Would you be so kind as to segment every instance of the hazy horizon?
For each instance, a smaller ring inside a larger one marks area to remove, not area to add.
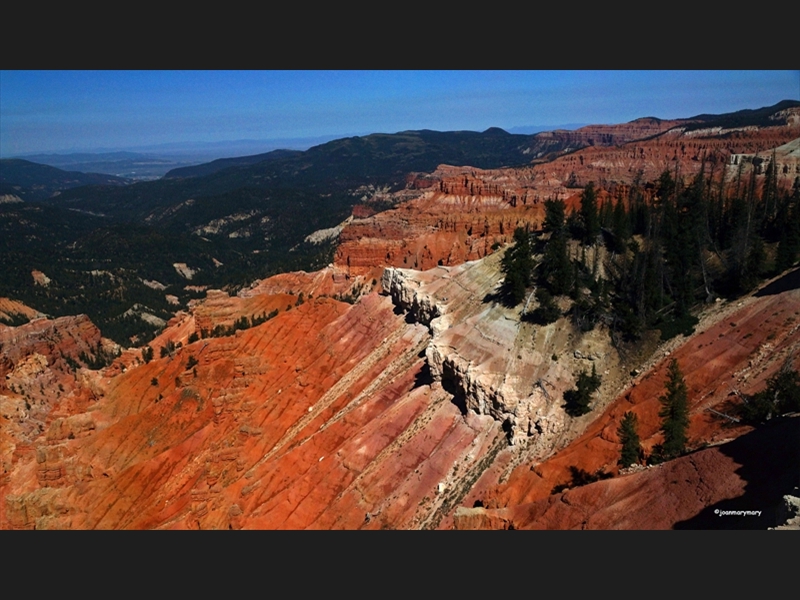
[[[0,71],[0,157],[83,152],[138,151],[182,152],[181,148],[221,149],[237,144],[253,147],[303,149],[336,138],[419,129],[481,131],[496,126],[510,132],[564,128],[564,124],[615,124],[649,116],[667,119],[758,108],[789,99],[800,100],[800,71]]]
[[[352,132],[340,135],[298,138],[254,139],[222,140],[214,142],[169,142],[160,144],[139,146],[73,148],[27,152],[1,158],[24,158],[42,156],[67,156],[85,154],[103,154],[126,153],[150,154],[163,156],[202,155],[213,155],[217,152],[231,152],[235,150],[250,151],[254,154],[278,149],[303,150],[337,139],[349,137],[370,135],[372,133],[398,133],[396,132]],[[572,130],[588,125],[588,123],[566,123],[547,126],[532,125],[512,127],[505,130],[510,133],[523,135],[559,129]]]

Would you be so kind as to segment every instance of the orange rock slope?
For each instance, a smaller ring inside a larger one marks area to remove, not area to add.
[[[7,498],[1,526],[15,528],[344,528],[417,527],[435,523],[449,505],[440,484],[453,468],[468,473],[492,449],[505,441],[501,429],[492,419],[461,415],[446,393],[427,384],[422,355],[429,332],[396,314],[389,298],[372,293],[353,305],[322,298],[309,301],[259,326],[226,338],[208,339],[185,345],[172,357],[164,357],[99,382],[99,398],[87,411],[51,421],[47,433],[9,468],[0,493]],[[187,369],[190,356],[199,362]]]

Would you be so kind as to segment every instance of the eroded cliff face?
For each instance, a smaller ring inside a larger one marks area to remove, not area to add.
[[[109,368],[95,373],[79,369],[69,396],[45,417],[46,429],[26,443],[4,448],[2,528],[291,528],[587,528],[668,527],[693,518],[708,506],[737,498],[748,484],[723,451],[687,462],[703,482],[702,468],[716,472],[713,494],[698,495],[699,483],[663,505],[665,515],[647,525],[646,498],[668,499],[664,489],[679,464],[640,480],[634,475],[564,492],[572,509],[550,492],[568,479],[568,467],[613,470],[620,449],[615,429],[627,409],[638,413],[645,447],[658,442],[658,396],[663,390],[664,362],[630,380],[600,330],[577,337],[564,322],[542,327],[520,322],[518,312],[488,300],[500,281],[500,253],[478,261],[421,272],[388,268],[381,282],[387,294],[368,293],[353,304],[317,297],[282,311],[273,320],[231,336],[187,342],[197,323],[194,313],[176,318],[153,345],[183,341],[174,354],[143,363],[136,352],[126,352]],[[724,409],[732,391],[753,392],[800,346],[800,290],[790,290],[715,306],[697,335],[663,348],[685,368],[692,399],[691,443],[719,444],[751,429],[729,426],[706,408]],[[566,417],[561,406],[563,391],[573,386],[575,373],[594,364],[605,378],[593,412],[577,420]],[[264,306],[285,302],[285,293],[240,298],[211,294],[204,312],[226,320],[251,311],[254,297]],[[29,352],[27,362],[15,356],[14,369],[37,371],[40,359]],[[93,337],[72,335],[91,347]]]
[[[75,366],[81,352],[92,356],[99,345],[109,351],[113,351],[113,343],[102,339],[99,331],[85,315],[74,317],[63,317],[52,320],[40,318],[19,327],[0,327],[0,467],[0,491],[4,491],[16,463],[25,462],[30,468],[19,482],[18,489],[27,489],[55,475],[51,472],[35,468],[36,445],[47,435],[49,424],[57,422],[56,427],[66,435],[82,432],[84,427],[76,423],[74,431],[64,420],[76,411],[84,411],[96,398],[96,381],[98,374]]]
[[[486,258],[454,267],[439,267],[423,272],[387,267],[381,283],[398,307],[408,312],[411,318],[430,327],[431,337],[425,352],[432,377],[453,395],[453,400],[463,412],[489,416],[502,425],[512,445],[523,443],[531,454],[545,456],[552,451],[557,441],[563,441],[569,419],[562,408],[562,393],[573,387],[578,372],[594,368],[606,378],[599,397],[606,397],[619,383],[620,359],[607,333],[599,328],[587,334],[576,332],[565,317],[545,327],[521,321],[522,305],[509,309],[494,299],[503,278],[499,266],[503,254],[499,253]]]
[[[76,362],[81,353],[93,355],[99,344],[110,350],[114,344],[101,338],[100,332],[84,314],[76,317],[63,317],[52,320],[41,318],[17,327],[7,327],[0,330],[0,390],[6,402],[10,402],[16,407],[12,411],[17,417],[24,413],[24,428],[29,429],[31,435],[37,435],[51,410],[59,401],[78,385],[78,375],[69,361]],[[25,409],[20,409],[20,403],[25,404]]]
[[[152,344],[157,358],[144,364],[138,351],[126,351],[108,368],[76,383],[77,389],[91,391],[91,402],[65,404],[24,454],[9,455],[2,492],[6,499],[3,528],[419,528],[439,526],[510,442],[547,455],[564,432],[560,392],[573,384],[573,342],[550,331],[535,333],[513,310],[485,300],[500,282],[499,255],[453,268],[438,267],[427,272],[387,270],[381,282],[389,294],[368,293],[351,304],[320,296],[292,305],[293,294],[277,293],[285,285],[313,285],[308,275],[283,276],[235,297],[213,291],[189,313],[177,316]],[[277,306],[280,314],[264,324],[228,336],[187,342],[200,327],[229,322]],[[172,354],[160,357],[160,347],[181,344]],[[558,350],[565,358],[554,362],[549,355]]]

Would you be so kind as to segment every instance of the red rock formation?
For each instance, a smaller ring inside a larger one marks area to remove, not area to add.
[[[486,182],[483,171],[471,170],[470,174],[460,172],[456,177],[443,177],[437,191],[429,192],[418,199],[409,201],[392,210],[382,212],[365,219],[355,219],[342,231],[335,257],[335,265],[354,276],[363,274],[376,267],[392,266],[425,270],[440,265],[450,266],[487,256],[512,239],[514,230],[518,227],[540,228],[545,210],[539,200],[525,197],[523,193],[512,193],[512,187],[502,188],[499,184]]]
[[[438,491],[441,480],[457,464],[468,471],[482,455],[473,450],[505,440],[498,424],[473,415],[464,420],[445,392],[417,383],[424,362],[420,355],[429,335],[425,327],[407,324],[388,298],[370,294],[354,305],[323,299],[313,299],[257,327],[223,338],[207,339],[183,346],[173,357],[158,358],[116,376],[104,383],[91,413],[72,417],[69,424],[54,422],[35,452],[16,459],[1,493],[7,495],[3,528],[296,528],[415,527],[435,518],[447,491]],[[194,369],[185,368],[190,355],[200,360]],[[31,484],[31,472],[38,472],[38,486]]]
[[[426,270],[437,265],[453,265],[487,256],[499,246],[509,242],[517,226],[540,228],[544,215],[543,202],[551,197],[566,200],[568,211],[578,206],[581,189],[592,180],[601,191],[600,202],[620,192],[624,199],[633,181],[655,181],[666,169],[687,182],[702,169],[714,181],[733,187],[740,180],[747,181],[751,170],[763,175],[766,162],[775,156],[779,186],[789,187],[800,173],[800,109],[790,109],[789,125],[760,128],[741,128],[734,130],[708,129],[689,131],[673,122],[644,119],[622,126],[592,126],[572,132],[554,132],[554,136],[573,135],[583,143],[595,144],[545,163],[526,167],[488,170],[442,165],[430,176],[415,175],[409,182],[410,189],[427,190],[407,201],[408,189],[396,198],[398,208],[374,214],[362,207],[353,212],[354,219],[342,230],[334,264],[351,276],[362,275],[376,267],[389,266]]]
[[[10,475],[15,464],[24,463],[28,465],[13,488],[19,491],[35,488],[38,482],[50,477],[55,473],[35,469],[36,443],[44,437],[50,424],[75,413],[85,411],[95,398],[92,381],[95,375],[84,369],[74,370],[69,362],[77,359],[81,353],[92,355],[99,343],[110,344],[101,339],[100,332],[86,316],[64,317],[53,320],[39,319],[18,327],[0,327],[0,486],[0,496],[6,497]],[[73,431],[65,429],[67,437]]]
[[[6,323],[13,322],[15,318],[24,317],[30,320],[31,319],[44,317],[44,315],[35,309],[31,308],[20,302],[6,298],[0,297],[0,329],[6,326]]]
[[[612,125],[590,125],[572,131],[564,130],[557,130],[537,133],[528,151],[535,163],[550,160],[565,152],[569,152],[589,146],[615,146],[663,133],[685,121],[672,120],[668,121],[652,118],[641,118],[627,123]]]

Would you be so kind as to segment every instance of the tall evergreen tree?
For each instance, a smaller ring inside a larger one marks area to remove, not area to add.
[[[676,184],[671,174],[667,168],[660,176],[657,188],[658,190],[658,198],[661,203],[672,199],[676,189]]]
[[[563,200],[557,199],[555,200],[546,200],[544,204],[545,210],[545,218],[543,224],[543,228],[545,232],[554,232],[563,229],[565,225],[565,204]]]
[[[629,411],[625,413],[617,431],[622,446],[620,459],[618,464],[623,468],[637,463],[641,460],[643,451],[642,450],[638,433],[638,420],[635,413]]]
[[[673,198],[667,198],[663,203],[664,236],[665,258],[667,264],[670,282],[671,294],[676,303],[676,318],[686,318],[694,299],[694,292],[698,282],[698,266],[702,266],[703,254],[703,246],[702,242],[705,238],[705,211],[703,193],[704,188],[702,171],[695,179],[692,185],[684,189]]]
[[[775,216],[778,196],[777,173],[776,155],[774,150],[772,156],[767,166],[762,188],[762,193],[763,219],[762,224],[766,227],[771,224]]]
[[[795,182],[792,196],[787,195],[781,203],[777,218],[780,230],[780,236],[776,253],[775,270],[781,272],[789,268],[795,263],[800,252],[800,177]]]
[[[614,237],[613,250],[617,252],[624,252],[626,243],[631,236],[631,228],[629,215],[626,211],[621,197],[618,197],[614,205],[611,222],[611,227]]]
[[[543,226],[545,231],[551,232],[551,236],[546,245],[540,269],[540,284],[545,285],[552,294],[559,295],[568,293],[572,283],[572,269],[568,253],[567,240],[567,230],[565,220],[565,203],[561,200],[547,200],[545,204],[545,218]]]
[[[506,251],[501,263],[501,268],[505,276],[502,293],[508,306],[515,306],[521,303],[524,298],[526,289],[531,283],[532,273],[534,262],[532,256],[532,251],[528,232],[522,228],[516,228],[514,235],[515,245]]]
[[[659,398],[662,407],[658,415],[662,418],[661,432],[664,436],[664,441],[661,447],[661,457],[666,460],[677,457],[684,453],[688,439],[687,434],[689,423],[688,389],[685,382],[677,360],[673,358],[668,366],[668,378],[666,384],[666,393]]]
[[[583,239],[584,245],[591,245],[595,242],[600,232],[600,223],[597,205],[597,196],[593,182],[589,182],[585,187],[581,195],[581,208],[580,212],[582,219],[584,232]]]

